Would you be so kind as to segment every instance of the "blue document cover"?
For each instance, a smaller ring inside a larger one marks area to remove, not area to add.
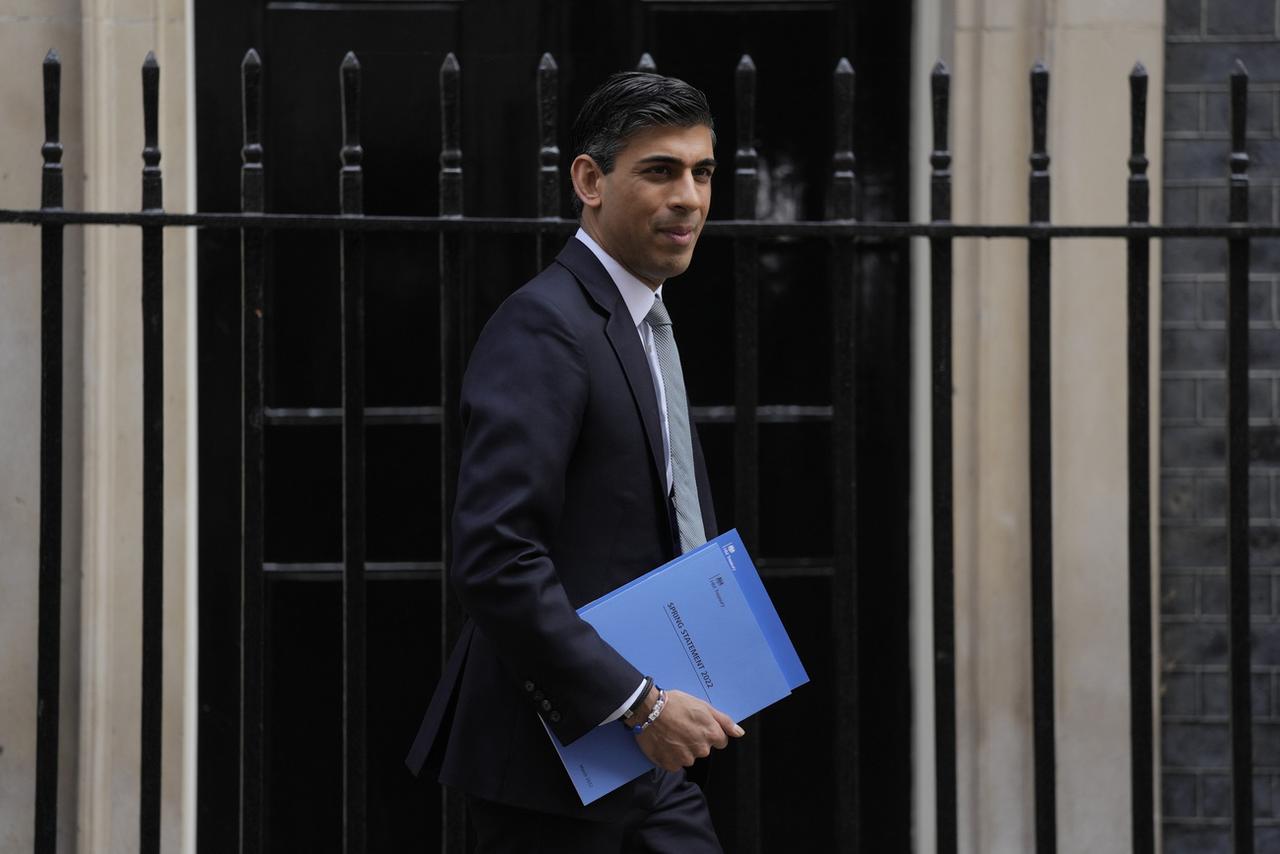
[[[652,674],[660,688],[680,690],[705,700],[738,721],[781,699],[809,679],[738,535],[734,529],[578,609],[581,616],[595,627],[600,636],[644,673]],[[636,744],[634,735],[619,723],[598,727],[566,748],[548,733],[585,805],[654,768]]]

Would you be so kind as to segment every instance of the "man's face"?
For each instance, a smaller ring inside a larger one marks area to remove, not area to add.
[[[632,134],[616,158],[613,170],[605,176],[596,171],[591,180],[598,193],[594,200],[585,200],[584,225],[602,247],[635,276],[655,288],[666,279],[684,272],[691,260],[693,250],[708,215],[711,195],[711,179],[715,166],[710,129],[702,124],[686,128],[672,127],[651,127]]]

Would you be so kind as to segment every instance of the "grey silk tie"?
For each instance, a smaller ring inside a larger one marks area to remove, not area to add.
[[[655,302],[645,318],[651,327],[665,394],[675,505],[682,553],[704,544],[706,540],[697,492],[686,394],[678,350],[674,339],[670,317],[661,299],[655,296]]]

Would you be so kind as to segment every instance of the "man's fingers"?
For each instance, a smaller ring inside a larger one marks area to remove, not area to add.
[[[727,715],[714,707],[710,707],[713,715],[726,735],[737,737],[742,737],[746,732]]]
[[[677,691],[668,693],[668,711],[654,723],[656,728],[637,738],[643,751],[654,764],[668,771],[677,771],[681,768],[690,766],[699,758],[709,756],[712,750],[726,747],[730,738],[744,736],[744,730],[729,716],[709,704]],[[710,713],[711,721],[706,720]]]

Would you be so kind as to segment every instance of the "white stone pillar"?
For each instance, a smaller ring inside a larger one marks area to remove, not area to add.
[[[141,400],[140,233],[137,228],[99,227],[85,230],[84,517],[82,691],[79,816],[82,851],[135,851],[138,837],[141,633]],[[84,0],[83,51],[84,61],[85,205],[92,210],[139,210],[141,202],[142,130],[141,63],[152,49],[161,67],[159,140],[166,210],[195,210],[191,12],[185,0]],[[170,228],[164,237],[165,483],[162,847],[165,851],[194,851],[195,677],[195,329],[194,234]]]
[[[1034,847],[1031,661],[1027,373],[1027,252],[1022,240],[956,240],[954,246],[954,379],[957,713],[960,850],[974,854],[1020,854]],[[1127,851],[1130,838],[1127,547],[1125,252],[1121,241],[1058,241],[1052,247],[1055,667],[1058,842],[1060,852]],[[1129,100],[1126,76],[1139,58],[1150,72],[1147,136],[1153,219],[1158,219],[1164,9],[1161,0],[1035,0],[958,0],[952,5],[917,2],[915,44],[935,55],[915,56],[914,219],[927,219],[929,101],[926,76],[936,56],[946,57],[952,69],[953,218],[960,223],[1021,223],[1028,219],[1029,68],[1039,57],[1051,71],[1048,148],[1052,161],[1052,220],[1061,223],[1124,223]],[[913,497],[913,634],[916,694],[916,807],[918,851],[930,850],[933,837],[931,562],[928,505],[928,388],[916,389]],[[917,386],[928,378],[927,250],[916,249],[914,334]],[[1158,256],[1152,251],[1152,318],[1157,318]],[[1152,335],[1152,391],[1158,389],[1158,336]],[[1152,404],[1153,449],[1158,405]]]
[[[30,852],[34,836],[36,744],[41,335],[41,240],[39,230],[28,226],[0,225],[0,640],[0,848],[3,852]],[[65,206],[83,205],[83,144],[79,0],[0,0],[0,54],[5,57],[5,74],[0,80],[0,208],[38,209],[41,199],[41,147],[44,137],[42,62],[50,47],[61,54],[61,122]],[[75,851],[79,701],[81,464],[83,253],[81,229],[64,229],[63,526],[62,619],[58,810],[59,852]]]

